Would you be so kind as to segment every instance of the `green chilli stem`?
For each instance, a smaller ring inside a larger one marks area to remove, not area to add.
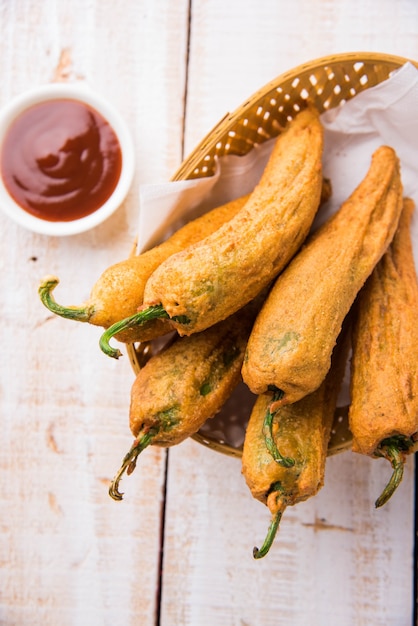
[[[404,472],[405,458],[405,453],[413,444],[412,440],[404,437],[393,437],[382,441],[376,453],[377,455],[386,459],[391,463],[393,470],[390,480],[380,495],[375,502],[375,507],[378,508],[384,505],[391,497],[398,487],[402,480]]]
[[[59,283],[59,279],[54,276],[47,276],[41,283],[38,289],[39,297],[46,308],[55,314],[64,318],[88,323],[94,311],[94,306],[74,307],[65,307],[58,304],[52,296],[52,292]]]
[[[253,556],[255,559],[259,559],[263,557],[268,553],[276,535],[280,522],[283,512],[279,510],[273,517],[269,526],[267,534],[263,544],[261,548],[253,547]]]
[[[123,498],[123,494],[119,490],[119,485],[122,477],[125,472],[129,475],[133,472],[136,466],[138,456],[145,448],[151,444],[157,432],[157,429],[150,429],[139,438],[136,438],[130,449],[123,459],[121,467],[112,481],[109,490],[109,494],[114,500],[121,501]]]
[[[265,415],[263,426],[263,433],[266,446],[273,459],[280,465],[287,468],[293,467],[295,464],[295,460],[289,457],[284,457],[279,450],[274,439],[273,428],[274,417],[277,411],[271,411],[271,405],[276,402],[277,402],[282,398],[284,394],[282,390],[278,390],[274,392],[272,402],[269,406]]]
[[[111,347],[109,343],[110,339],[120,332],[139,326],[141,326],[150,321],[156,319],[169,318],[168,314],[161,305],[155,305],[147,308],[136,313],[131,316],[117,322],[110,326],[102,335],[99,341],[100,349],[108,356],[118,359],[121,355],[120,350]]]
[[[279,481],[271,485],[268,496],[271,497],[272,494],[276,493],[276,500],[275,504],[279,505],[277,512],[273,515],[267,533],[266,537],[261,548],[253,547],[253,556],[255,559],[259,559],[265,556],[269,551],[277,533],[282,516],[286,506],[283,499],[280,506],[279,501],[282,496],[283,490],[282,484]]]

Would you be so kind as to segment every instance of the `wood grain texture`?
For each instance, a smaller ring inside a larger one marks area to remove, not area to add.
[[[261,543],[267,530],[268,516],[266,508],[252,501],[241,476],[239,462],[228,458],[213,459],[210,452],[189,441],[184,448],[169,451],[169,473],[164,562],[162,625],[180,623],[202,626],[213,624],[240,626],[288,624],[306,626],[369,624],[373,626],[412,624],[413,590],[413,463],[411,459],[400,491],[385,510],[375,511],[373,504],[390,469],[378,462],[348,454],[330,460],[325,487],[316,498],[286,511],[274,547],[263,561],[252,560],[252,547]],[[418,7],[412,2],[363,2],[297,1],[293,3],[266,3],[241,2],[238,11],[233,3],[194,1],[192,5],[190,64],[188,78],[186,132],[186,154],[229,111],[233,110],[255,91],[277,75],[303,62],[329,54],[357,50],[383,51],[417,59],[418,47],[414,33],[418,24]]]
[[[1,243],[0,266],[2,359],[0,365],[0,625],[5,626],[120,626],[128,624],[146,626],[274,626],[284,624],[311,626],[402,626],[412,624],[413,464],[410,458],[401,488],[383,510],[375,511],[372,504],[390,470],[380,462],[346,454],[330,459],[325,486],[316,498],[288,510],[270,554],[260,562],[253,561],[252,548],[263,540],[268,524],[267,508],[252,499],[240,474],[240,461],[213,453],[191,440],[169,450],[166,476],[166,451],[154,447],[143,452],[134,475],[121,481],[126,500],[116,504],[107,494],[108,485],[131,441],[128,425],[129,392],[134,377],[126,354],[118,363],[107,358],[98,350],[99,329],[53,317],[37,300],[38,281],[47,273],[58,274],[57,301],[77,304],[87,298],[92,285],[106,267],[128,255],[137,233],[139,184],[169,180],[182,159],[227,111],[232,111],[263,84],[297,64],[327,54],[352,50],[374,50],[418,58],[418,4],[413,0],[335,0],[280,2],[180,0],[73,0],[0,0],[0,106],[27,88],[54,80],[82,80],[108,98],[125,117],[134,138],[137,161],[135,180],[125,204],[107,222],[89,233],[58,240],[26,232],[0,214]],[[160,533],[164,523],[163,569],[160,573]]]
[[[164,565],[163,624],[217,624],[274,626],[279,623],[315,626],[325,624],[411,624],[412,590],[411,583],[412,555],[406,545],[411,541],[413,508],[413,465],[409,464],[401,490],[386,509],[374,511],[373,503],[384,479],[383,463],[346,453],[328,460],[325,486],[316,497],[286,510],[276,539],[268,555],[260,561],[254,561],[251,548],[262,543],[269,523],[269,515],[265,506],[251,498],[240,472],[240,460],[228,458],[213,460],[213,453],[192,442],[186,442],[170,453]]]
[[[108,485],[131,441],[128,425],[128,405],[133,373],[126,355],[117,363],[104,356],[98,349],[99,329],[53,317],[38,301],[37,288],[41,277],[54,272],[62,280],[55,294],[60,301],[75,304],[86,299],[94,282],[108,265],[128,256],[137,233],[138,213],[138,186],[142,181],[166,180],[180,163],[188,12],[187,2],[70,2],[3,1],[0,5],[0,72],[2,77],[1,104],[25,89],[54,80],[84,81],[107,98],[125,118],[135,141],[137,164],[135,180],[126,202],[105,224],[88,233],[59,240],[25,232],[1,215],[1,290],[6,295],[1,302],[3,359],[0,378],[1,426],[0,561],[0,623],[6,625],[82,625],[155,624],[158,607],[160,533],[166,454],[156,449],[144,458],[136,481],[136,497],[119,504],[108,497]]]
[[[363,50],[396,54],[416,59],[418,45],[416,35],[418,24],[418,8],[415,0],[399,0],[395,3],[390,0],[326,0],[285,2],[242,0],[237,7],[236,2],[193,0],[192,5],[190,64],[188,86],[186,137],[186,152],[190,151],[211,128],[228,112],[232,112],[257,90],[280,74],[301,64],[326,55]]]

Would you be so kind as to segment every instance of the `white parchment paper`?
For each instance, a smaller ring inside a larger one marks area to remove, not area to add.
[[[406,63],[387,80],[361,93],[344,105],[322,114],[321,118],[325,131],[323,166],[324,175],[331,180],[333,192],[330,201],[321,210],[314,224],[314,228],[320,224],[342,204],[364,177],[369,167],[372,153],[382,144],[393,146],[400,158],[404,195],[413,198],[418,208],[418,71],[412,63]],[[138,238],[138,249],[141,250],[155,243],[166,234],[194,215],[194,211],[202,212],[251,191],[260,178],[274,143],[274,139],[254,147],[249,154],[240,157],[231,155],[218,159],[216,174],[210,177],[192,180],[143,185],[140,188],[140,204]],[[418,262],[418,216],[414,217],[412,227],[415,258]]]

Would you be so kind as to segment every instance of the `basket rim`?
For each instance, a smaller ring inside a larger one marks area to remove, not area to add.
[[[256,91],[239,106],[231,112],[226,113],[183,160],[179,167],[170,179],[172,182],[188,179],[196,166],[200,162],[202,154],[212,149],[224,132],[226,127],[232,124],[239,119],[245,109],[253,105],[259,100],[263,99],[270,91],[286,81],[308,71],[324,67],[330,64],[334,64],[339,62],[354,61],[372,63],[389,64],[399,68],[406,63],[412,63],[418,70],[418,62],[410,58],[381,52],[361,51],[345,52],[322,56],[298,65],[278,75]]]
[[[379,52],[360,51],[339,53],[320,57],[298,65],[278,75],[256,91],[231,113],[226,113],[203,138],[182,162],[170,180],[172,182],[188,179],[196,166],[202,159],[202,154],[207,153],[219,140],[225,131],[229,127],[240,118],[245,110],[264,98],[269,92],[290,79],[297,77],[301,74],[341,62],[361,62],[383,64],[390,64],[395,70],[408,62],[412,64],[418,69],[418,61],[406,57]],[[208,434],[198,431],[189,438],[213,451],[219,452],[228,456],[239,458],[242,456],[242,450],[224,442],[217,441]],[[329,450],[329,455],[337,454],[349,448],[351,442],[347,440]],[[132,365],[139,366],[136,362],[135,348],[133,344],[128,344],[127,349]]]

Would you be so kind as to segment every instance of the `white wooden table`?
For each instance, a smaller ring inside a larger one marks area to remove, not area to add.
[[[30,87],[55,80],[84,81],[109,99],[126,119],[135,143],[137,165],[134,183],[125,204],[105,224],[88,233],[67,238],[52,238],[28,233],[0,214],[1,241],[0,486],[0,625],[5,626],[278,626],[410,626],[414,618],[414,458],[409,459],[402,485],[391,501],[379,511],[372,506],[387,471],[386,465],[346,453],[329,460],[325,486],[318,496],[286,512],[276,541],[267,558],[254,562],[251,549],[264,539],[268,521],[267,508],[252,499],[241,476],[239,460],[217,454],[190,440],[168,451],[152,447],[142,455],[136,472],[122,484],[126,499],[118,504],[108,497],[108,485],[132,439],[128,427],[128,405],[133,373],[127,357],[115,362],[98,351],[99,329],[51,316],[37,299],[37,284],[47,272],[60,276],[59,301],[77,304],[88,297],[90,288],[105,268],[128,255],[137,233],[139,184],[169,180],[181,162],[216,122],[275,76],[303,62],[332,53],[361,50],[385,52],[418,59],[418,3],[414,0],[293,0],[0,0],[0,105]]]

